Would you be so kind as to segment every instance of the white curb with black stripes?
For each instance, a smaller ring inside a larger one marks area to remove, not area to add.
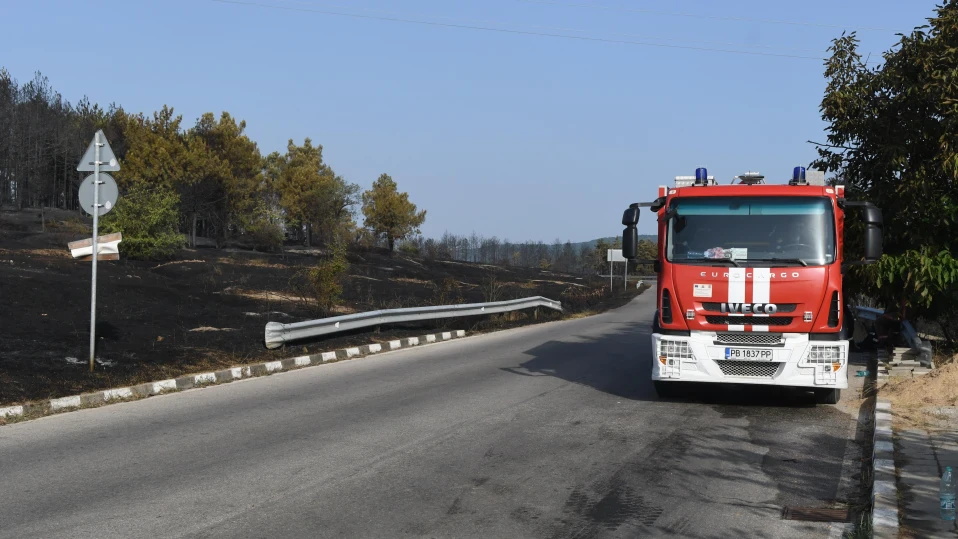
[[[877,539],[897,539],[899,535],[899,517],[895,468],[891,402],[879,398],[876,403],[875,424],[873,439],[872,469],[873,473],[872,506],[872,527],[873,537]]]
[[[23,405],[0,408],[0,418],[15,418],[26,415],[44,415],[79,408],[85,406],[96,406],[133,398],[142,398],[169,392],[194,388],[214,384],[218,384],[331,362],[417,346],[423,344],[440,342],[465,337],[467,332],[461,330],[395,340],[380,344],[372,344],[280,360],[261,363],[211,372],[189,375],[161,381],[30,403]]]

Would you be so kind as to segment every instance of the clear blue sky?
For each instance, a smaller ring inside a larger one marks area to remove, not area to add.
[[[816,154],[806,140],[824,140],[824,126],[818,109],[824,87],[822,60],[751,55],[517,34],[320,14],[316,10],[605,39],[824,58],[831,38],[858,26],[863,50],[877,58],[897,41],[895,34],[925,23],[937,3],[930,0],[806,0],[798,2],[674,0],[551,0],[544,4],[517,0],[329,0],[251,0],[260,5],[238,5],[205,0],[0,1],[4,22],[0,38],[0,64],[23,82],[39,69],[71,103],[86,95],[103,105],[114,101],[129,110],[151,112],[168,103],[190,124],[205,111],[226,111],[248,122],[248,133],[266,154],[307,137],[323,145],[326,161],[349,180],[367,188],[381,172],[389,173],[420,207],[428,210],[424,234],[477,232],[514,240],[584,240],[621,233],[621,211],[631,202],[655,198],[656,186],[704,165],[723,183],[745,170],[759,170],[772,180],[787,179],[793,166],[807,164]],[[651,234],[655,226],[645,213],[639,231]],[[690,14],[698,17],[657,14],[649,11]]]

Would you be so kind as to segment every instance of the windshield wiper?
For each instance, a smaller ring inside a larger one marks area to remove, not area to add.
[[[793,263],[797,263],[807,268],[808,264],[804,259],[798,258],[749,258],[748,261],[765,262],[776,262]]]
[[[675,259],[671,262],[678,263],[691,263],[695,265],[713,265],[716,263],[728,263],[736,267],[740,267],[739,263],[733,259],[719,258],[711,259],[713,258],[708,258],[694,259],[689,258],[685,259]]]

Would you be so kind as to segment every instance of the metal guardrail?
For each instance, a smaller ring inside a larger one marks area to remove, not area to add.
[[[873,321],[877,321],[885,312],[881,309],[872,308],[868,307],[858,306],[856,308],[856,316],[861,319]]]
[[[933,356],[930,342],[922,340],[914,328],[909,321],[905,320],[901,322],[902,334],[906,339],[914,352],[918,354],[920,363],[924,366],[933,367]]]
[[[495,314],[539,307],[562,311],[561,302],[538,296],[527,298],[495,302],[440,306],[418,307],[373,311],[287,324],[276,322],[267,323],[265,329],[265,343],[267,348],[272,349],[279,348],[288,342],[377,325],[459,317]]]
[[[907,320],[901,320],[900,325],[902,335],[906,340],[912,351],[918,355],[919,361],[924,366],[931,367],[933,363],[932,351],[930,343],[921,339],[911,323]],[[876,321],[884,315],[884,310],[873,308],[858,306],[855,308],[857,317],[865,320]]]

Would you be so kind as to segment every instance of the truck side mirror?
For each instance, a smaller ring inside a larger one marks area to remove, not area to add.
[[[636,227],[639,221],[639,204],[631,204],[629,208],[623,213],[622,224],[627,228],[623,231],[622,248],[623,257],[627,260],[634,260],[637,258],[638,242],[638,235]]]
[[[875,263],[881,258],[883,250],[883,218],[881,209],[869,203],[864,208],[865,239],[864,254],[867,263]]]
[[[622,255],[627,260],[634,260],[637,258],[638,242],[638,236],[637,229],[635,226],[631,226],[624,229],[622,243]]]

